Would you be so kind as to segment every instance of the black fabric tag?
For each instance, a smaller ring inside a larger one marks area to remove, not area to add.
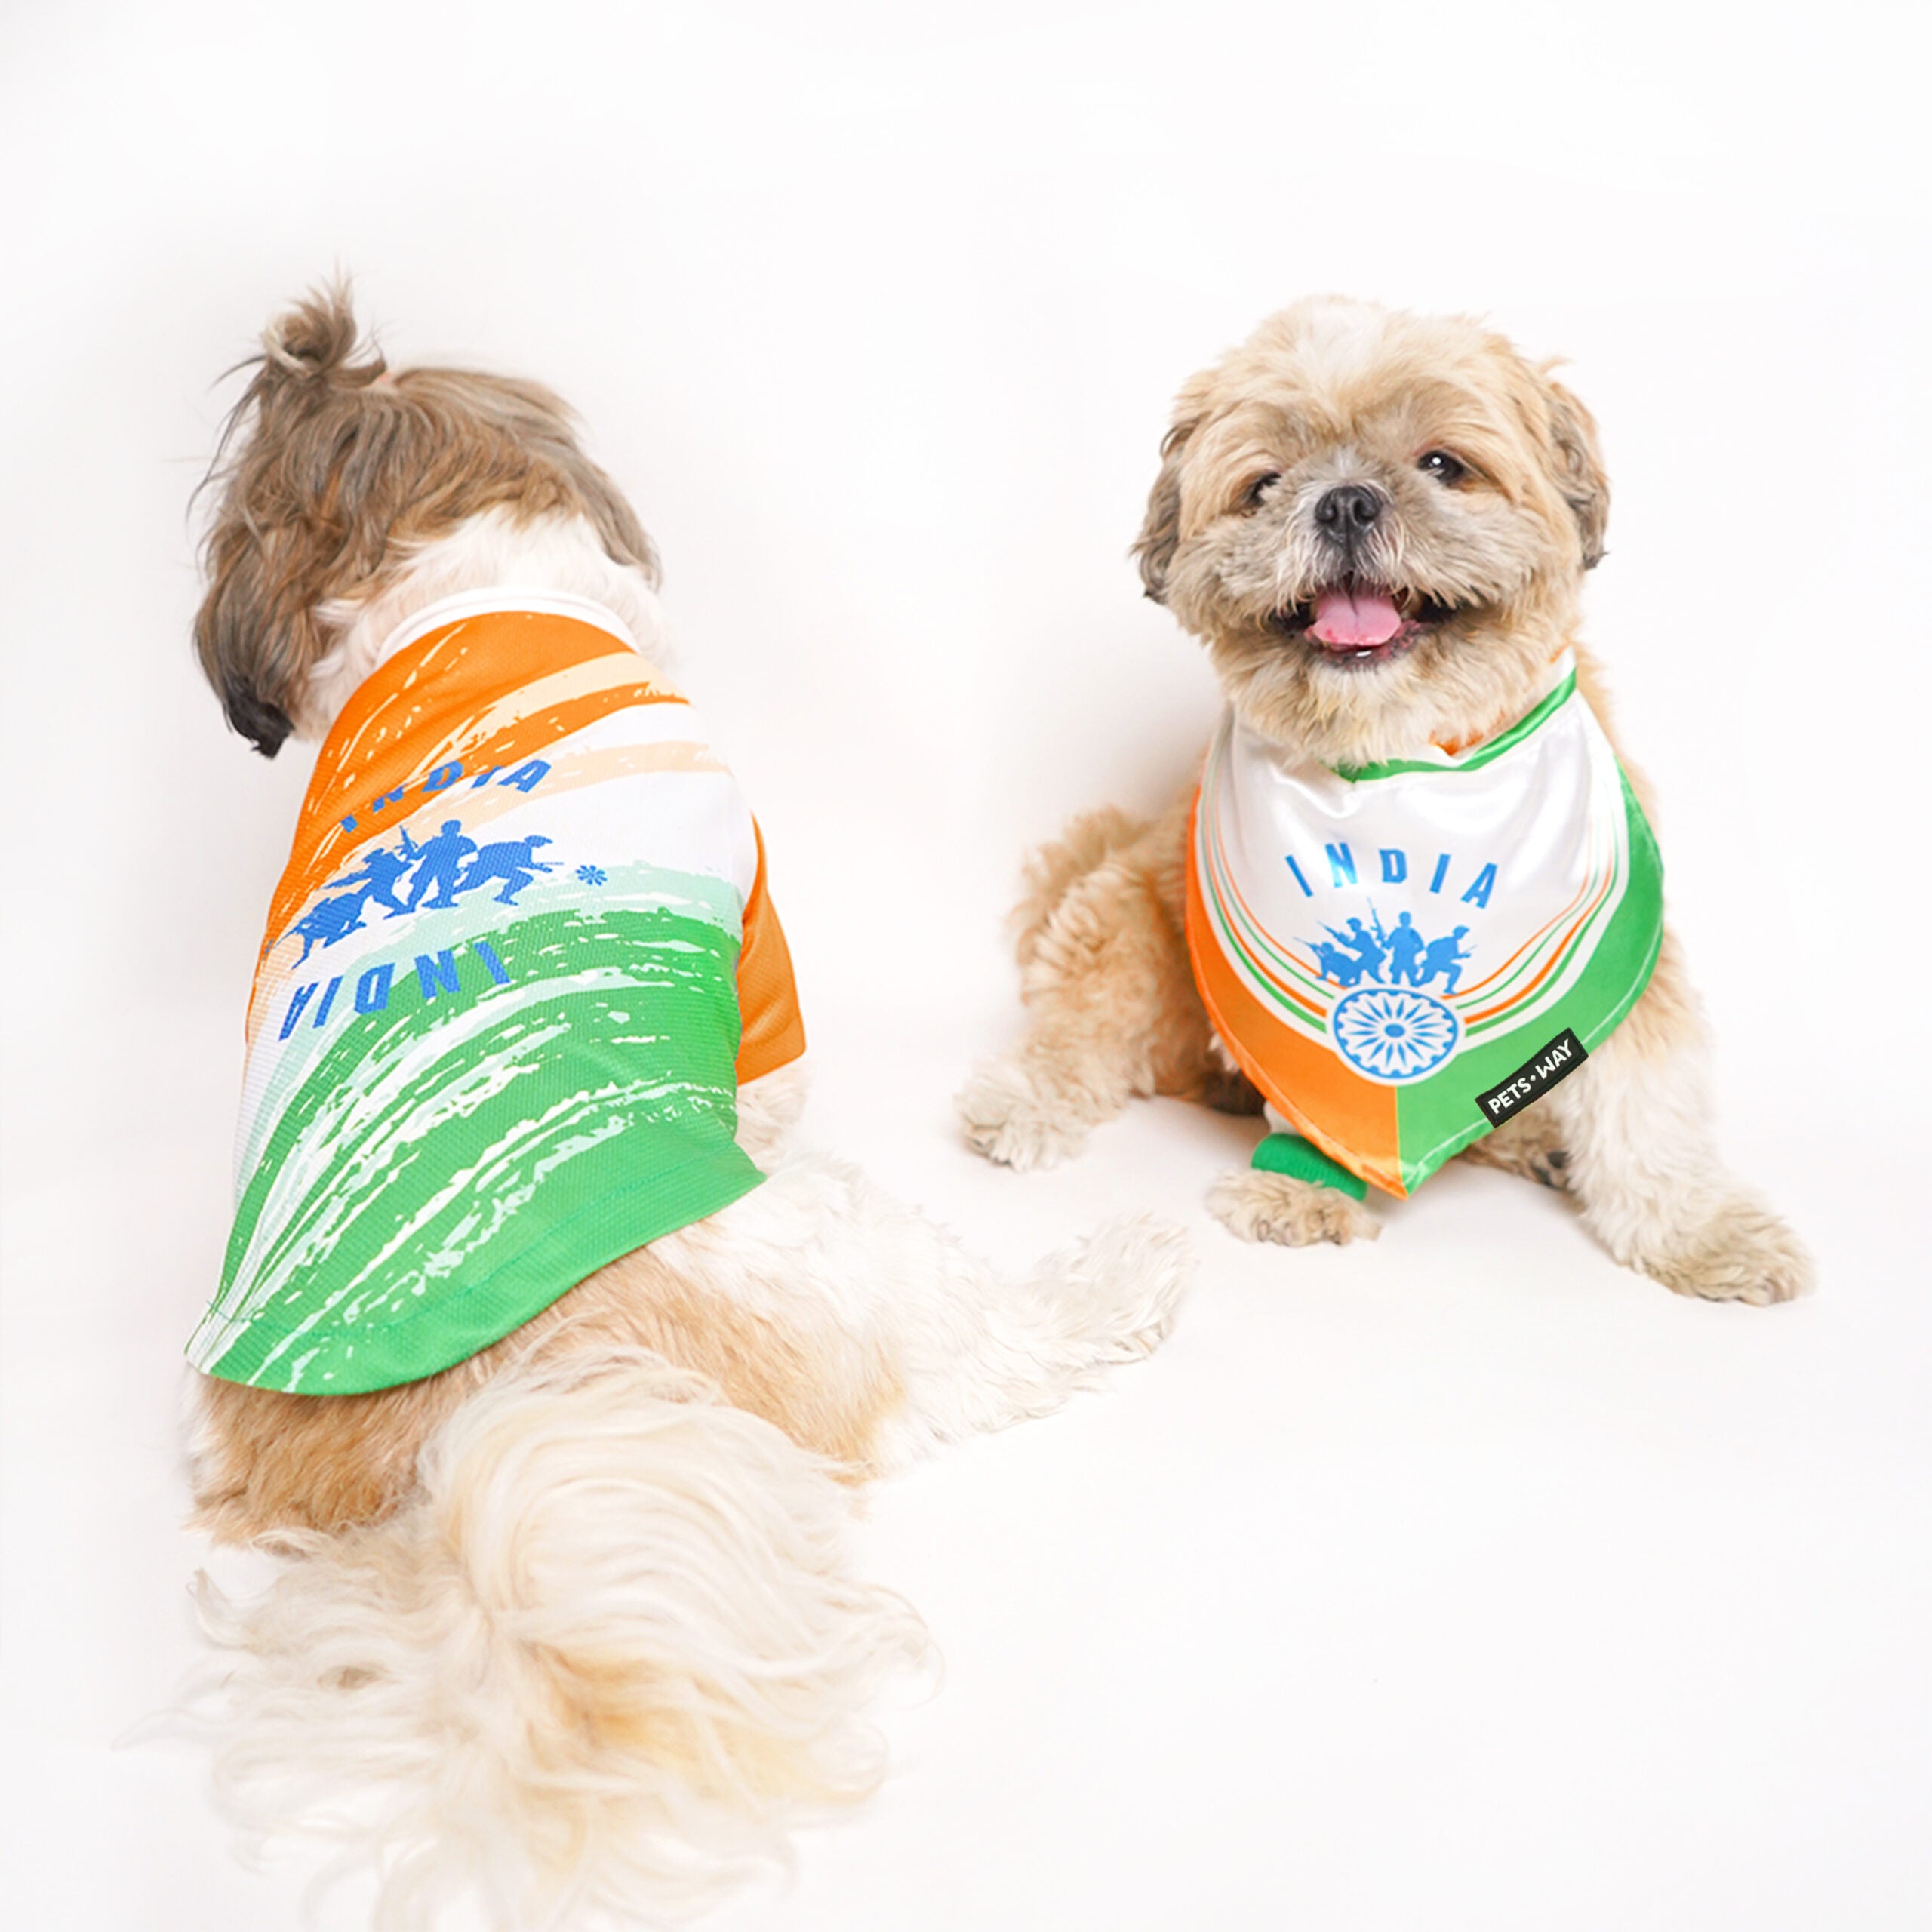
[[[1486,1121],[1494,1126],[1510,1118],[1575,1070],[1589,1056],[1574,1032],[1566,1028],[1509,1078],[1477,1097],[1477,1103]]]

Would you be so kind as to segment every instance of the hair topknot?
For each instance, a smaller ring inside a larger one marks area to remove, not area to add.
[[[323,380],[358,388],[374,381],[386,372],[386,362],[371,343],[362,361],[354,361],[359,334],[347,285],[338,282],[319,287],[271,321],[262,333],[261,371],[305,380]]]

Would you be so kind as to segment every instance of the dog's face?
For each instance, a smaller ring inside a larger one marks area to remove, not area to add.
[[[1420,318],[1363,304],[1322,298],[1287,309],[1182,391],[1137,550],[1148,590],[1207,644],[1230,700],[1253,729],[1331,762],[1359,761],[1481,737],[1515,715],[1574,626],[1580,577],[1601,556],[1608,497],[1588,412],[1502,339],[1465,320]]]

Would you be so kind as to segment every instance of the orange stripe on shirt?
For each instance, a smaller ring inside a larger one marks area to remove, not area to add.
[[[801,1057],[806,1043],[787,943],[767,888],[764,850],[761,832],[757,832],[758,862],[752,889],[743,911],[743,939],[737,970],[741,1029],[736,1077],[740,1087]]]
[[[448,789],[466,786],[480,771],[509,769],[598,718],[632,706],[681,700],[641,675],[641,660],[620,639],[587,622],[544,613],[496,612],[460,620],[414,642],[364,681],[322,745],[303,808],[301,835],[275,894],[261,951],[264,958],[312,898],[370,844],[422,803],[420,798],[374,811],[375,774],[407,771],[406,795],[442,766],[460,760],[465,775]],[[505,709],[505,688],[558,682],[560,672],[572,695],[518,713]]]

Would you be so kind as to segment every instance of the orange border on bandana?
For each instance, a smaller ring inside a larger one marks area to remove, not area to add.
[[[1211,929],[1199,882],[1196,838],[1201,798],[1198,791],[1190,822],[1186,881],[1186,934],[1195,983],[1215,1029],[1257,1088],[1311,1142],[1349,1170],[1394,1196],[1407,1198],[1402,1175],[1395,1091],[1356,1076],[1343,1065],[1331,1048],[1302,1034],[1272,1015],[1239,978]],[[1325,1095],[1331,1131],[1314,1123],[1292,1097],[1284,1083]]]

